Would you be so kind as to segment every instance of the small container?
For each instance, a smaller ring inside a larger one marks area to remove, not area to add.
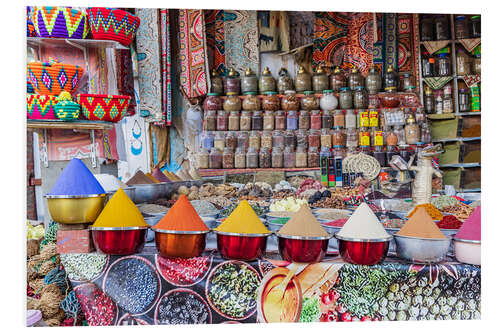
[[[317,93],[320,93],[329,88],[329,80],[328,76],[324,71],[322,67],[323,66],[318,66],[312,78],[312,90]]]
[[[421,32],[421,40],[424,41],[430,41],[435,40],[434,27],[434,19],[432,16],[428,15],[423,15],[421,21],[420,34]]]
[[[321,121],[321,128],[324,129],[331,129],[333,126],[333,117],[331,111],[325,110],[322,112]]]
[[[303,66],[299,66],[298,72],[295,78],[295,88],[298,93],[301,93],[305,91],[310,91],[312,88],[311,81],[311,77],[309,73],[307,73]]]
[[[318,148],[316,147],[310,147],[308,151],[307,158],[307,164],[309,168],[318,168],[319,166],[319,155]]]
[[[272,151],[272,159],[271,164],[272,168],[283,168],[283,152],[281,148],[274,148]]]
[[[263,120],[262,111],[253,111],[252,118],[252,130],[263,130]]]
[[[443,106],[444,108],[443,101],[443,97],[441,91],[437,91],[437,96],[436,96],[434,105],[435,109],[435,113],[438,114],[442,114],[443,112]]]
[[[229,113],[228,122],[228,130],[231,131],[238,131],[240,128],[240,112],[238,111],[232,111]]]
[[[274,112],[272,111],[265,111],[263,118],[263,129],[266,130],[274,130],[275,121]]]
[[[404,73],[406,74],[403,74],[403,78],[401,81],[401,90],[402,90],[406,92],[410,92],[413,90],[414,90],[415,85],[414,85],[412,76],[408,73]]]
[[[336,96],[333,94],[333,90],[324,90],[323,93],[322,97],[320,99],[320,106],[321,110],[326,111],[324,110],[331,111],[332,111],[337,108],[338,104],[338,100]]]
[[[450,38],[450,29],[449,25],[448,16],[446,15],[437,15],[435,18],[435,22],[436,40],[449,40]]]
[[[341,70],[337,65],[334,70],[332,75],[330,77],[330,86],[333,92],[337,93],[340,92],[340,89],[347,86],[346,79]]]
[[[228,132],[225,137],[225,147],[228,147],[234,151],[237,147],[237,137],[235,133],[236,132]]]
[[[283,94],[287,91],[289,90],[293,90],[293,81],[288,72],[286,69],[282,67],[279,72],[278,82],[277,83],[277,87],[279,94]]]
[[[348,109],[347,111],[346,109],[345,120],[345,127],[348,129],[353,129],[357,128],[357,117],[353,109]]]
[[[338,109],[336,110],[335,111],[333,117],[333,127],[335,128],[339,127],[341,128],[345,127],[345,116],[342,110]]]
[[[351,128],[347,130],[346,135],[346,146],[349,148],[354,147],[358,147],[359,143],[359,135],[357,130],[352,128]]]
[[[433,57],[426,51],[425,50],[422,54],[422,76],[425,77],[432,77],[436,74],[434,74],[435,70],[435,61]]]
[[[425,144],[431,143],[432,139],[431,134],[431,130],[428,122],[424,122],[421,126],[421,137],[420,141],[424,143]]]
[[[296,142],[297,146],[301,146],[308,147],[308,135],[307,130],[303,129],[299,129],[296,134]]]
[[[358,86],[357,88],[356,86],[353,96],[353,105],[355,109],[366,109],[368,106],[368,96],[367,92],[364,88],[363,86]]]
[[[242,102],[242,109],[246,111],[256,111],[261,109],[261,102],[259,98],[256,94],[255,92],[246,92]]]
[[[300,107],[300,100],[296,95],[295,91],[291,90],[287,90],[281,101],[281,109],[285,111],[299,111]]]
[[[276,92],[266,92],[264,97],[262,99],[261,106],[262,104],[262,109],[265,111],[276,111],[280,109],[281,104],[280,99]]]
[[[363,86],[364,84],[364,79],[362,75],[356,66],[354,66],[351,71],[348,78],[348,86],[352,92],[356,87],[360,86]]]
[[[274,128],[277,130],[285,130],[286,128],[286,113],[283,111],[276,111],[275,114],[274,119],[275,117],[275,124]]]
[[[293,148],[291,147],[285,147],[285,149],[283,155],[283,167],[286,168],[295,168],[295,153]]]
[[[284,141],[284,137],[282,132],[280,131],[273,131],[272,138],[272,148],[279,148],[283,149],[285,146]]]
[[[397,73],[392,65],[389,65],[385,74],[384,79],[384,91],[389,92],[396,92],[397,90],[399,77],[398,79],[398,73]]]
[[[304,110],[302,110],[301,112],[300,110],[298,121],[298,128],[301,129],[309,129],[310,127],[310,115],[308,111]]]
[[[453,105],[453,101],[451,95],[447,95],[443,100],[443,113],[453,113],[454,111]]]
[[[310,114],[310,128],[313,129],[317,129],[317,130],[321,129],[322,121],[322,117],[319,110],[312,110]]]
[[[425,113],[423,112],[422,108],[416,108],[416,110],[414,114],[415,116],[416,123],[420,126],[426,119]]]
[[[217,248],[222,257],[227,260],[232,260],[253,261],[262,257],[266,250],[267,238],[271,233],[261,234],[245,234],[227,233],[218,231],[214,231],[217,235]]]
[[[409,262],[423,264],[430,264],[444,261],[447,253],[450,247],[451,239],[449,238],[441,239],[419,238],[399,235],[395,234],[394,237],[396,244],[396,250],[397,256]]]
[[[223,132],[216,132],[216,134],[214,140],[214,147],[222,151],[225,147],[225,133]]]
[[[258,82],[257,77],[250,68],[247,68],[245,74],[241,80],[241,91],[244,95],[248,92],[252,92],[257,93],[258,91]]]
[[[208,149],[204,148],[202,148],[198,154],[198,167],[201,169],[208,169],[209,167],[209,153]]]
[[[297,149],[295,156],[295,166],[298,168],[306,168],[307,166],[307,152],[305,148],[306,147],[298,146]]]
[[[438,76],[444,77],[445,76],[451,76],[451,65],[449,55],[446,53],[442,53],[438,55],[437,66],[437,72]]]
[[[204,130],[209,131],[215,131],[217,128],[217,111],[209,110],[210,111],[205,111],[204,124]]]
[[[222,108],[223,102],[221,97],[219,97],[217,93],[208,93],[207,96],[204,101],[203,106],[204,110],[206,111],[210,110],[211,111],[215,111],[222,110]]]
[[[372,146],[376,146],[374,147],[380,146],[384,146],[384,134],[382,130],[377,128],[372,128],[372,134],[371,132],[372,138]]]
[[[223,107],[224,111],[228,112],[233,111],[241,111],[242,105],[242,103],[239,97],[236,93],[232,92],[226,94],[228,95],[223,104]]]
[[[386,160],[386,154],[384,151],[383,146],[375,146],[374,149],[373,156],[379,163],[381,167],[385,167],[387,165]]]
[[[216,69],[213,69],[212,71],[211,82],[211,93],[213,93],[219,95],[219,96],[224,94],[224,84],[222,79],[219,75]]]
[[[290,147],[295,148],[296,144],[296,137],[294,131],[290,130],[287,130],[284,135],[284,146],[286,147]]]
[[[470,34],[468,21],[467,21],[465,16],[461,15],[455,17],[455,39],[465,39],[470,38]]]
[[[202,148],[204,148],[208,150],[212,149],[214,146],[214,136],[213,132],[203,132],[201,138],[202,144]]]
[[[371,142],[370,133],[370,132],[367,127],[361,127],[359,130],[359,145],[362,146],[369,147]]]
[[[249,145],[249,137],[247,132],[239,132],[237,140],[237,147],[245,149],[245,150],[248,149]]]
[[[469,240],[461,239],[454,237],[453,238],[454,253],[458,262],[472,265],[476,265],[481,266],[481,241]]]
[[[398,146],[405,145],[406,145],[405,131],[404,130],[403,126],[399,125],[398,126],[394,126],[394,128],[393,133],[397,136],[398,140]]]
[[[263,94],[267,92],[275,92],[276,90],[276,82],[272,75],[272,74],[268,67],[265,67],[259,79],[259,90],[261,94]]]
[[[339,105],[340,109],[349,109],[353,108],[353,96],[351,90],[347,87],[343,87],[340,92],[339,95]]]
[[[259,167],[262,168],[271,168],[271,154],[268,148],[261,148],[259,154]]]
[[[231,93],[237,95],[241,94],[240,93],[240,80],[239,73],[232,68],[229,71],[227,76],[224,82],[224,88],[226,95]]]
[[[245,169],[246,167],[246,154],[244,149],[242,148],[237,148],[235,152],[234,159],[234,168],[239,169]]]
[[[99,253],[111,255],[129,255],[141,252],[144,247],[146,240],[146,235],[148,227],[136,227],[114,228],[100,228],[91,226],[93,243],[96,249]]]
[[[314,95],[313,91],[304,91],[304,95],[301,100],[301,107],[303,110],[307,110],[309,111],[313,110],[317,110],[320,108],[319,99]]]
[[[233,169],[234,167],[234,154],[233,150],[229,147],[226,147],[223,152],[222,161],[222,168],[225,169]]]
[[[209,160],[209,168],[212,169],[221,169],[222,167],[222,154],[220,150],[216,148],[213,148],[210,153]]]
[[[259,164],[259,156],[256,149],[254,148],[249,148],[247,153],[246,154],[246,167],[251,169],[258,168]]]
[[[477,16],[472,16],[471,19],[471,37],[473,38],[477,38],[481,37],[481,18],[478,14]]]
[[[424,101],[424,105],[425,111],[427,114],[431,114],[435,112],[434,105],[434,95],[432,89],[428,86],[426,86],[425,90]]]
[[[369,127],[375,128],[373,127],[379,127],[379,112],[377,109],[373,109],[368,111],[369,123]]]
[[[257,131],[252,131],[249,137],[249,148],[254,148],[258,150],[261,146],[261,137],[259,132]]]
[[[390,236],[382,239],[373,239],[367,240],[341,237],[336,234],[335,236],[338,241],[339,252],[344,261],[352,264],[363,265],[375,265],[383,262],[388,253],[390,241],[394,237]]]
[[[251,111],[243,111],[241,112],[240,121],[240,130],[243,131],[247,131],[251,130],[251,121],[252,115]]]
[[[346,132],[342,129],[334,129],[332,132],[332,142],[333,146],[345,146],[346,144]]]
[[[324,129],[321,130],[321,135],[320,139],[321,143],[321,147],[326,147],[331,148],[332,146],[332,137],[331,133],[329,129],[324,128]]]
[[[319,130],[311,130],[309,131],[308,140],[308,147],[320,147],[320,134]]]
[[[370,121],[369,114],[369,110],[363,109],[365,110],[358,110],[358,115],[357,113],[358,120],[358,124],[360,128],[363,127],[370,127]]]
[[[375,66],[372,66],[368,74],[365,79],[365,85],[367,90],[369,94],[375,94],[379,92],[381,90],[382,86],[382,78],[380,74]]]
[[[286,125],[287,130],[294,130],[298,129],[298,120],[297,111],[288,111],[287,114],[286,122],[287,126]]]
[[[217,131],[227,131],[228,127],[228,112],[223,110],[217,112]]]
[[[472,64],[472,73],[480,75],[481,73],[481,56],[478,54],[476,54],[473,59]]]
[[[347,156],[347,152],[345,147],[343,146],[335,146],[333,150],[332,156],[336,158],[340,158],[343,159]]]
[[[469,112],[470,110],[470,97],[469,90],[465,88],[463,88],[459,90],[459,111],[462,112]]]
[[[261,148],[265,148],[270,149],[272,148],[272,144],[273,140],[272,139],[272,135],[270,131],[263,131],[261,138]]]
[[[282,235],[277,233],[279,252],[283,259],[290,262],[309,263],[320,262],[325,257],[328,247],[328,243],[331,236],[321,237],[311,237],[289,236]]]
[[[457,51],[456,60],[456,74],[460,76],[468,75],[472,73],[472,70],[471,65],[472,65],[470,57],[462,50]]]
[[[160,256],[167,258],[192,258],[200,256],[206,248],[206,236],[210,231],[176,231],[157,229],[152,229],[155,233],[155,243]]]

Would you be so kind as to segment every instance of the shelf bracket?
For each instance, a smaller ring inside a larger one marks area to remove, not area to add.
[[[47,129],[43,129],[43,140],[40,152],[40,158],[44,166],[44,167],[48,168],[48,158],[47,139]]]
[[[97,156],[95,144],[95,130],[92,129],[90,132],[91,144],[91,152],[92,164],[93,168],[96,168],[97,166]]]

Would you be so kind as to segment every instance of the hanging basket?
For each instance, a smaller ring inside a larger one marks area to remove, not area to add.
[[[54,108],[56,116],[60,119],[66,121],[70,121],[78,119],[80,114],[80,106],[79,104],[72,101],[61,101],[55,105]]]
[[[126,114],[130,96],[118,95],[108,95],[86,94],[77,94],[77,102],[81,104],[83,116],[89,120],[116,122],[121,120]]]
[[[56,96],[49,95],[31,94],[27,94],[27,118],[35,120],[52,120],[57,119],[55,115],[54,105],[57,103]]]
[[[83,73],[83,69],[79,65],[66,64],[54,62],[33,62],[28,64],[27,72],[27,76],[33,86],[34,90],[39,94],[54,95],[59,95],[64,90],[74,93],[79,83]]]
[[[88,11],[90,26],[92,33],[94,39],[118,41],[125,46],[129,46],[133,39],[140,24],[140,19],[137,17],[124,10],[101,7],[90,7]]]
[[[46,6],[42,7],[34,7],[33,18],[32,18],[34,26],[39,37],[65,38],[80,39],[85,39],[90,30],[89,27],[87,14],[83,11],[67,7]]]

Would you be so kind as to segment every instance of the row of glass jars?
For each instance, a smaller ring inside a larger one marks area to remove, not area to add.
[[[424,102],[425,112],[428,114],[454,113],[454,106],[452,96],[452,88],[451,84],[447,84],[440,90],[433,91],[429,86],[426,86],[424,93]]]
[[[422,73],[423,77],[433,77],[452,76],[451,63],[449,53],[442,53],[437,55],[437,58],[430,56],[428,52],[424,52],[422,59]],[[456,74],[460,76],[472,74],[481,74],[481,59],[480,55],[470,56],[463,50],[458,50],[456,58]]]
[[[444,40],[449,40],[451,36],[448,17],[447,15],[423,15],[421,22],[421,41]],[[457,15],[455,18],[455,39],[477,38],[481,37],[481,20],[480,16],[473,16],[469,19],[463,15]]]

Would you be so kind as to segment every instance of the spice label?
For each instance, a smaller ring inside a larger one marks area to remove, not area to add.
[[[381,131],[375,131],[375,136],[374,145],[377,146],[383,146],[383,132]]]
[[[367,111],[362,111],[358,114],[360,114],[360,127],[369,127],[370,125],[369,112]]]
[[[372,127],[378,127],[379,120],[378,117],[378,111],[374,110],[371,110],[369,114],[369,126]]]

